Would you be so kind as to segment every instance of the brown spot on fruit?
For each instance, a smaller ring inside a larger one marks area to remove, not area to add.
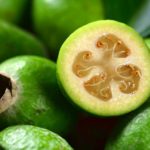
[[[0,98],[1,100],[7,88],[9,90],[12,95],[12,86],[10,78],[8,78],[8,77],[1,74],[0,75]]]
[[[0,74],[0,113],[6,110],[11,105],[15,102],[16,99],[15,98],[17,95],[17,88],[16,84],[10,77],[5,75],[1,73]]]

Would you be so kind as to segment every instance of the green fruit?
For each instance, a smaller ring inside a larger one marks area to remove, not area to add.
[[[134,112],[129,114],[130,115],[125,116],[120,120],[120,124],[117,126],[115,131],[110,138],[107,144],[105,150],[134,150],[149,150],[150,148],[149,142],[150,138],[150,105],[149,101],[146,103],[139,109]]]
[[[148,39],[145,39],[145,42],[149,49],[150,49],[150,38],[146,38]]]
[[[20,20],[22,16],[25,9],[26,5],[28,1],[29,0],[0,0],[0,19],[2,19],[12,23],[18,23]]]
[[[60,46],[70,33],[71,33],[76,29],[81,26],[87,23],[92,21],[101,19],[103,18],[103,14],[102,5],[100,0],[86,1],[88,0],[34,0],[33,7],[33,14],[34,26],[35,30],[47,45],[49,47],[49,51],[51,56],[56,59]]]
[[[46,129],[40,128],[35,126],[27,125],[19,125],[17,126],[9,127],[0,132],[0,145],[6,150],[73,150],[69,144],[68,145],[67,141],[58,135]]]
[[[77,30],[72,34],[68,38],[61,47],[57,63],[57,73],[60,84],[66,94],[71,100],[75,104],[85,110],[91,113],[102,116],[111,116],[124,114],[133,110],[138,107],[146,101],[150,94],[150,57],[149,52],[142,38],[131,28],[125,24],[114,21],[108,20],[104,20],[91,23],[82,27]]]
[[[66,134],[74,123],[75,119],[74,110],[70,107],[61,94],[58,87],[56,77],[56,67],[54,63],[46,59],[34,56],[20,56],[6,61],[0,65],[0,85],[1,83],[0,92],[0,98],[1,96],[0,105],[0,126],[3,127],[19,124],[30,124],[35,125],[46,128],[58,133],[62,134]]]
[[[0,21],[0,62],[1,62],[11,57],[18,55],[33,55],[46,56],[46,53],[44,48],[42,44],[34,37],[28,33],[27,33],[16,27],[12,25],[9,25],[9,24],[2,21]]]

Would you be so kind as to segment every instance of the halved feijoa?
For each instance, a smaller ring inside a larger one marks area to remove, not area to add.
[[[0,146],[3,147],[4,150],[72,150],[71,146],[67,143],[67,141],[58,135],[50,131],[49,130],[34,126],[28,125],[17,125],[19,126],[15,126],[9,127],[0,132]]]
[[[125,24],[110,20],[103,21],[99,21],[91,23],[82,27],[76,31],[65,41],[60,50],[59,57],[58,55],[57,70],[58,78],[63,89],[73,102],[85,110],[93,114],[107,116],[124,114],[133,110],[140,106],[147,99],[150,94],[150,56],[147,48],[144,42],[140,36],[131,28]]]

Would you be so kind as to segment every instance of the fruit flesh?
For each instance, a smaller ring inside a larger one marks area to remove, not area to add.
[[[103,53],[102,59],[97,61],[91,60],[92,58],[92,53],[89,51],[84,51],[82,52],[77,56],[73,66],[73,70],[75,74],[79,77],[83,77],[88,75],[94,66],[95,67],[100,67],[104,71],[97,75],[93,75],[93,77],[88,80],[84,82],[84,86],[87,91],[94,96],[95,96],[103,100],[109,100],[112,98],[111,85],[110,87],[111,81],[112,80],[114,80],[119,83],[119,87],[120,91],[126,93],[130,93],[135,92],[138,88],[138,86],[140,78],[140,70],[135,66],[131,64],[128,64],[117,67],[112,65],[115,58],[125,58],[129,56],[130,51],[121,40],[115,37],[114,35],[109,34],[103,36],[98,40],[96,44],[97,46]],[[107,59],[107,63],[106,65],[106,61]]]
[[[68,144],[66,140],[62,138],[58,135],[46,129],[40,128],[35,126],[27,125],[17,125],[19,126],[15,126],[9,127],[0,132],[0,144],[4,149],[11,150],[61,150],[59,149],[66,150],[72,150],[71,146]]]
[[[114,21],[108,20],[106,21],[98,21],[94,23],[89,24],[80,28],[76,31],[66,40],[61,48],[58,58],[57,65],[58,80],[59,80],[61,85],[64,89],[66,93],[70,98],[73,102],[85,110],[91,113],[98,115],[102,115],[106,116],[113,115],[118,115],[126,113],[136,108],[140,105],[146,100],[149,95],[149,87],[150,89],[149,81],[145,81],[145,79],[149,80],[149,76],[150,72],[148,65],[150,63],[149,58],[149,53],[141,37],[132,29],[124,24]],[[63,82],[67,80],[69,82]]]

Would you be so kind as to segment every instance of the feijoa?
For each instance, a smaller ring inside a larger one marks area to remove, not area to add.
[[[51,61],[41,57],[33,56],[18,56],[18,57],[10,59],[4,62],[0,66],[0,113],[0,127],[6,127],[11,125],[22,124],[28,124],[35,125],[49,129],[57,133],[66,134],[70,130],[72,126],[75,122],[75,113],[73,108],[69,105],[61,94],[58,87],[56,77],[56,68],[55,64]]]
[[[15,126],[9,127],[0,132],[0,144],[3,148],[5,150],[73,150],[66,140],[61,137],[58,135],[50,131],[49,130],[34,126],[28,125],[17,125],[19,126]]]
[[[97,21],[86,25],[80,28],[70,35],[61,47],[57,63],[57,73],[60,84],[66,94],[70,97],[71,101],[80,107],[89,112],[97,115],[108,116],[119,115],[124,114],[133,110],[140,106],[145,101],[146,101],[150,94],[150,56],[147,48],[143,40],[137,32],[133,29],[125,24],[110,20],[106,20],[102,21]]]
[[[94,0],[90,1],[84,0],[34,0],[33,5],[33,21],[35,30],[41,38],[49,48],[49,52],[52,57],[56,59],[61,45],[68,35],[76,29],[81,26],[92,21],[103,19],[103,8],[101,0]]]
[[[11,57],[18,55],[34,55],[43,56],[47,56],[45,49],[42,43],[33,36],[26,32],[18,28],[13,25],[11,25],[3,21],[0,21],[0,62],[1,62]]]

